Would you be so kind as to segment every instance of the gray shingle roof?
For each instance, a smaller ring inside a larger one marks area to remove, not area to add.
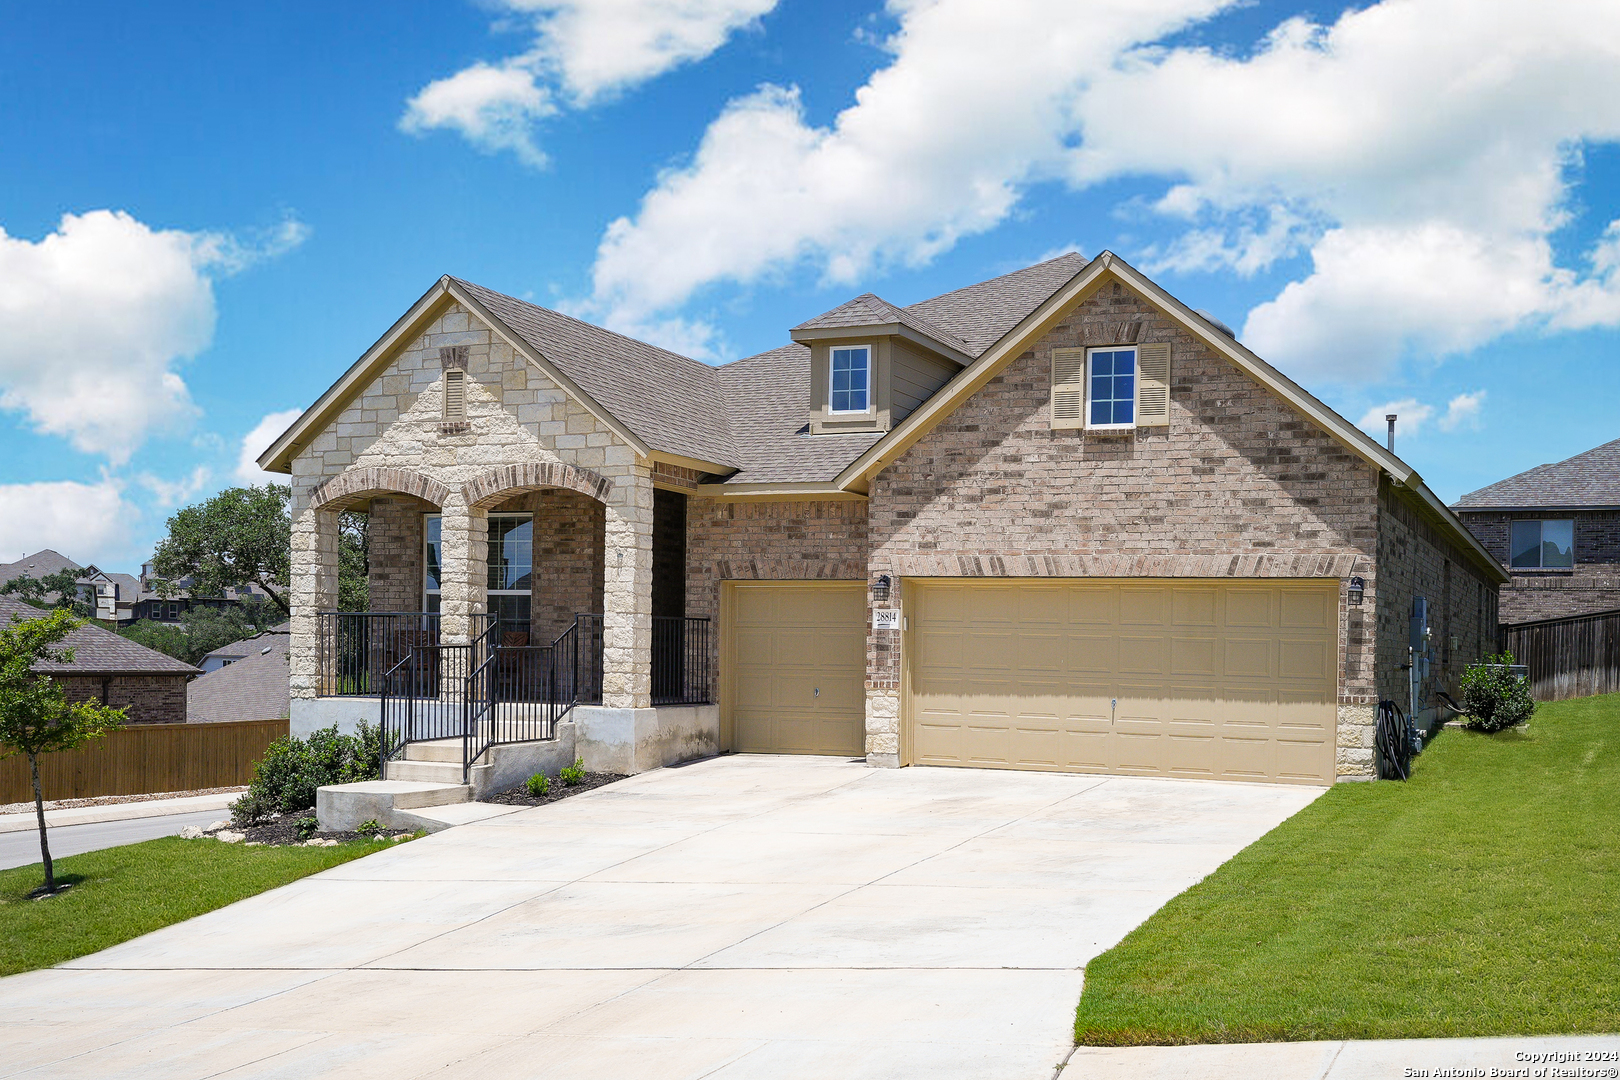
[[[968,353],[976,358],[986,351],[1071,278],[1087,265],[1088,260],[1078,253],[1068,253],[1057,258],[911,305],[906,309],[968,343]]]
[[[1541,465],[1463,496],[1453,504],[1453,509],[1570,508],[1620,507],[1620,438],[1560,462]]]
[[[793,330],[858,328],[898,323],[955,350],[974,355],[974,350],[964,341],[949,331],[935,325],[924,317],[891,304],[872,293],[866,293],[834,309],[796,326]]]
[[[736,468],[725,483],[809,483],[829,481],[882,437],[880,433],[808,436],[809,348],[793,343],[716,368],[460,279],[453,280],[652,448]],[[868,292],[794,329],[901,324],[973,358],[983,354],[1088,263],[1082,255],[1070,254],[900,309]]]
[[[35,670],[71,674],[164,674],[193,675],[199,673],[197,668],[94,625],[86,625],[74,630],[60,645],[76,649],[73,664],[41,664]],[[8,626],[16,619],[24,620],[41,617],[46,612],[10,597],[0,596],[0,625]]]
[[[243,655],[242,659],[192,681],[187,687],[187,720],[192,723],[275,719],[288,716],[290,711],[289,654],[289,634],[271,631],[228,647],[232,655]]]
[[[41,578],[65,569],[84,569],[79,564],[51,549],[44,549],[33,554],[25,556],[13,563],[0,564],[0,584],[22,576]]]
[[[731,466],[739,464],[714,367],[462,280],[454,280],[652,448]]]

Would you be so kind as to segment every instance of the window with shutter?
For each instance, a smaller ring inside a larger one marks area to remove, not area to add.
[[[443,420],[447,423],[459,423],[466,421],[466,406],[465,371],[454,368],[444,370],[444,399]]]
[[[1167,426],[1169,422],[1170,374],[1170,345],[1166,343],[1141,344],[1138,348],[1138,404],[1136,422],[1138,426]]]
[[[1052,354],[1051,401],[1051,428],[1056,429],[1072,429],[1085,427],[1084,405],[1085,401],[1085,351],[1081,349],[1055,349]]]

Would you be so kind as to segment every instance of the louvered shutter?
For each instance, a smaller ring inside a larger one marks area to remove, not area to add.
[[[1081,349],[1055,349],[1052,354],[1051,401],[1051,425],[1052,429],[1079,428],[1084,427],[1085,387],[1085,351]]]
[[[1137,426],[1167,426],[1169,422],[1170,374],[1170,346],[1167,342],[1138,345]]]
[[[443,420],[448,423],[464,422],[466,418],[465,374],[463,370],[451,368],[444,371],[444,407]]]

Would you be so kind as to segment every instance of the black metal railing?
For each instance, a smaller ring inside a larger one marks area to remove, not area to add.
[[[383,693],[383,676],[398,667],[414,650],[437,647],[440,641],[441,613],[417,612],[321,612],[317,614],[318,696],[376,696]],[[411,677],[429,682],[415,688],[430,697],[438,697],[437,668],[426,664]],[[472,630],[475,637],[493,623],[492,615],[472,615]]]
[[[651,700],[653,705],[706,704],[711,696],[710,619],[694,617],[653,617],[652,621]]]

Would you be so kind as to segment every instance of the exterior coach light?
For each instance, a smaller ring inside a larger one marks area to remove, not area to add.
[[[889,575],[879,575],[874,581],[872,591],[874,600],[878,602],[886,602],[889,598],[891,586],[891,579]]]
[[[1358,576],[1353,576],[1349,581],[1348,596],[1349,603],[1353,605],[1359,605],[1363,602],[1365,584],[1364,579]]]

